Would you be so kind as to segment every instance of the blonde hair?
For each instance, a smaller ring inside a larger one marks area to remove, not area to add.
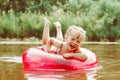
[[[74,36],[75,35],[81,39],[81,41],[84,41],[86,38],[86,32],[82,27],[73,25],[71,27],[70,25],[65,34],[65,39],[68,37],[73,35]]]

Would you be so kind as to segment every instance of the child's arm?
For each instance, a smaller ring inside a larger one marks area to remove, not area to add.
[[[85,60],[83,61],[87,60],[88,56],[87,58],[86,54],[82,53],[65,53],[67,54],[63,54],[63,57],[67,59],[75,58],[76,59],[81,60]]]
[[[61,45],[62,43],[63,42],[55,38],[50,38],[48,41],[47,46],[48,47],[46,47],[48,52],[51,51],[51,47],[54,46],[57,48],[59,48]]]

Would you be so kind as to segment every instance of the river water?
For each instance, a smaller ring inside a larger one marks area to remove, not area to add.
[[[79,71],[49,71],[45,70],[35,71],[29,71],[25,72],[23,69],[22,59],[21,58],[22,54],[26,49],[35,46],[39,46],[36,44],[0,44],[0,80],[120,80],[120,76],[119,78],[120,72],[120,48],[120,44],[99,44],[95,43],[97,44],[84,44],[81,46],[87,48],[91,50],[98,56],[99,62],[97,69],[97,72],[87,72],[87,73]]]

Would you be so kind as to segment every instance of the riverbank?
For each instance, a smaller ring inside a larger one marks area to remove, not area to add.
[[[41,40],[37,38],[32,37],[30,38],[25,38],[24,40],[16,39],[17,38],[11,39],[8,38],[4,39],[0,39],[0,45],[5,44],[30,44],[41,45],[42,43],[42,41]],[[85,44],[120,44],[120,42],[104,42],[106,41],[101,42],[97,42],[93,41],[94,42],[90,41],[86,41],[82,43]]]
[[[40,41],[0,41],[0,45],[6,44],[4,45],[11,44],[30,44],[41,45],[42,42]],[[120,42],[83,42],[83,44],[120,44]]]

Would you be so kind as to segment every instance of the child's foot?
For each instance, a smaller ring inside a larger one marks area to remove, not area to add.
[[[49,27],[50,23],[50,21],[46,18],[44,18],[44,26],[47,27],[45,26]]]
[[[54,24],[57,29],[61,29],[61,25],[60,22],[54,22]]]

